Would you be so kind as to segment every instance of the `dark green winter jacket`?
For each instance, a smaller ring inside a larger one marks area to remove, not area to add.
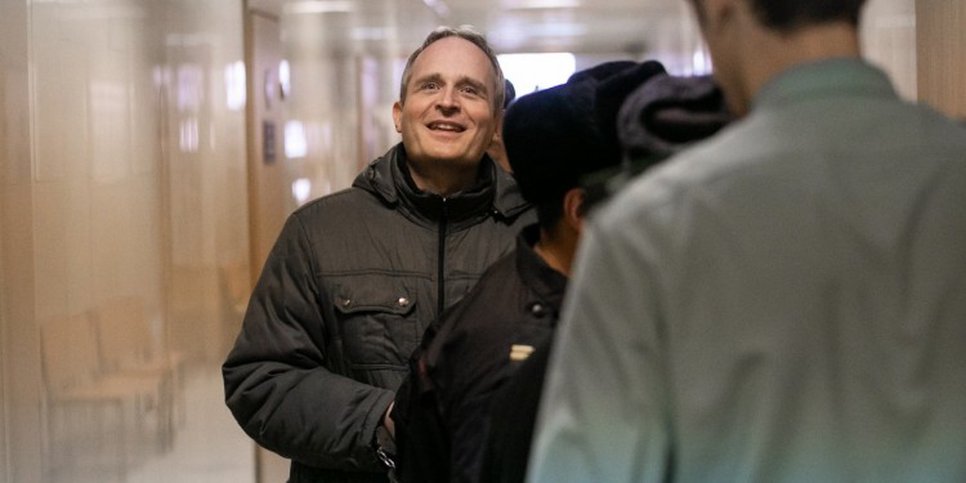
[[[481,164],[478,182],[473,188],[445,199],[416,189],[406,167],[405,152],[401,144],[367,166],[349,189],[312,201],[291,214],[265,264],[250,301],[241,332],[223,367],[227,405],[245,432],[264,447],[292,460],[291,482],[386,481],[371,445],[373,434],[407,371],[407,361],[424,331],[440,312],[464,296],[491,263],[513,248],[516,232],[535,219],[511,178],[485,156]]]

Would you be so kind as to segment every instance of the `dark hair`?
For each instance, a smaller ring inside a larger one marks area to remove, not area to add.
[[[496,91],[492,99],[494,110],[499,111],[503,108],[505,95],[505,78],[495,53],[483,35],[467,24],[457,27],[441,26],[432,31],[425,39],[422,45],[413,52],[409,57],[404,68],[400,85],[399,103],[405,103],[407,87],[412,75],[412,67],[417,57],[433,43],[444,38],[457,37],[468,41],[480,48],[488,58],[496,76],[494,84]]]
[[[581,186],[581,181],[587,174],[617,165],[620,161],[619,152],[614,145],[609,150],[598,132],[593,109],[595,83],[581,81],[553,87],[520,97],[507,110],[502,133],[508,159],[522,196],[536,207],[538,222],[542,228],[552,228],[562,217],[564,195],[571,189]]]
[[[845,21],[857,27],[861,10],[865,0],[748,0],[760,22],[771,29],[783,32],[793,31],[801,27],[811,25],[837,21]]]

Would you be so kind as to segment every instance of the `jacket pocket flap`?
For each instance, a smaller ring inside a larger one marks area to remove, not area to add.
[[[389,282],[383,279],[377,281],[369,279],[370,280],[354,280],[348,283],[342,283],[334,296],[334,307],[343,314],[350,314],[366,312],[375,312],[390,313],[398,315],[406,315],[414,309],[416,302],[410,290],[402,283],[398,281]]]

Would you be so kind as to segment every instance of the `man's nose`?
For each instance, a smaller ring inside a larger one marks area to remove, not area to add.
[[[439,109],[446,111],[459,110],[459,102],[457,90],[454,88],[448,87],[441,90],[438,100],[437,105]]]

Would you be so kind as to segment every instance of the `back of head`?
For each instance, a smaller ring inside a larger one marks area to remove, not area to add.
[[[580,181],[586,174],[617,165],[620,159],[616,146],[606,146],[599,134],[594,117],[594,83],[577,80],[520,97],[509,107],[504,121],[503,138],[510,164],[523,196],[537,207],[538,218],[542,227],[549,228],[560,219],[563,197],[569,190],[580,186]]]
[[[762,25],[774,30],[784,32],[790,32],[805,26],[830,22],[842,21],[847,22],[854,26],[858,25],[859,17],[865,0],[785,0],[781,1],[769,0],[748,0]]]

